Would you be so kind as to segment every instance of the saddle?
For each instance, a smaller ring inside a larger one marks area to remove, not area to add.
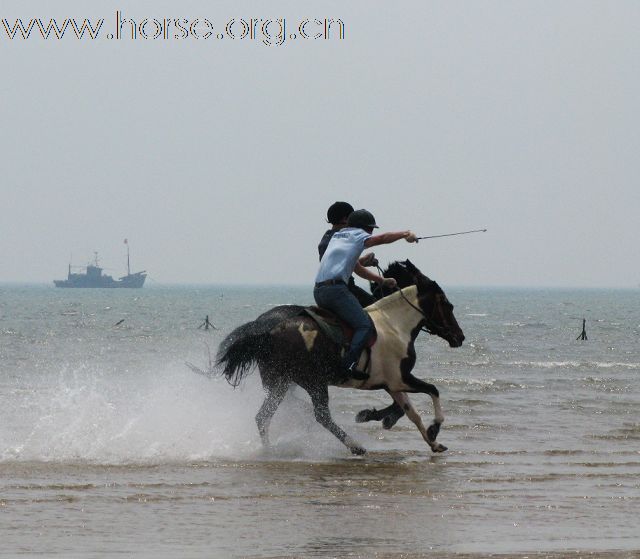
[[[306,315],[313,319],[321,330],[333,341],[341,347],[345,347],[349,345],[352,339],[354,331],[353,328],[330,311],[316,306],[302,308],[301,315]],[[374,326],[374,331],[367,341],[365,349],[370,349],[375,343],[377,339],[377,333]]]

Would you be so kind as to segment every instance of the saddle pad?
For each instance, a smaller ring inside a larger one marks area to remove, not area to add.
[[[353,329],[328,310],[315,307],[305,307],[300,313],[305,314],[314,320],[322,331],[333,341],[340,346],[346,346],[351,341],[353,334]],[[372,347],[378,337],[374,327],[374,332],[367,342],[367,347]]]

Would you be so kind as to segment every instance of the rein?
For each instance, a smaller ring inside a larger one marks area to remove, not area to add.
[[[427,333],[431,335],[437,335],[433,328],[429,326],[430,323],[433,324],[433,317],[427,316],[421,308],[413,304],[403,293],[401,288],[397,287],[393,290],[399,292],[402,299],[410,306],[424,317],[425,323],[419,330]],[[376,266],[381,276],[384,277],[383,270],[378,266]],[[382,284],[380,284],[372,291],[374,292],[377,290],[382,288]],[[435,314],[436,309],[434,305],[432,314]]]
[[[399,291],[402,299],[410,306],[417,311],[424,317],[425,323],[420,329],[420,330],[432,335],[436,335],[435,331],[429,325],[429,323],[433,323],[433,318],[427,316],[422,309],[412,303],[404,294],[400,288],[396,288],[396,291]],[[435,314],[435,304],[434,306],[432,314]]]

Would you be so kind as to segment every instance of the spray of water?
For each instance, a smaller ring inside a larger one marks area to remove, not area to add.
[[[254,421],[254,416],[264,396],[257,375],[242,388],[234,390],[222,379],[209,380],[194,374],[181,363],[164,364],[118,374],[88,366],[72,368],[66,366],[48,375],[45,380],[5,387],[0,396],[0,462],[84,462],[100,464],[131,464],[176,463],[225,460],[253,460],[287,458],[324,458],[344,455],[344,450],[315,424],[308,399],[299,391],[288,397],[272,423],[272,449],[268,452],[263,449]]]

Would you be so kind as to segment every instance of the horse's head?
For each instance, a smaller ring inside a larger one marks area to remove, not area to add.
[[[419,269],[408,260],[401,262],[393,262],[384,273],[384,277],[394,277],[400,289],[412,285],[416,285],[418,289],[418,304],[425,318],[424,327],[430,334],[437,335],[447,341],[451,347],[459,347],[465,339],[464,335],[453,313],[454,306],[448,301],[445,293],[437,283],[421,273]]]
[[[416,284],[416,277],[407,267],[407,263],[416,270],[418,269],[408,260],[404,262],[396,261],[392,262],[382,274],[386,278],[393,278],[396,280],[397,284],[400,289]],[[376,282],[370,282],[372,294],[376,300],[378,300],[391,294],[395,291],[395,289],[391,289],[375,283]]]

